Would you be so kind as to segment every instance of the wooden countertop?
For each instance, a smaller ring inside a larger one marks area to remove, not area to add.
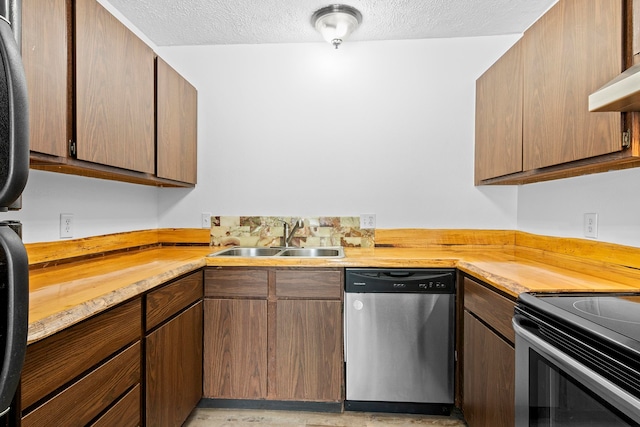
[[[30,300],[28,342],[32,343],[177,277],[205,266],[345,267],[454,267],[491,285],[505,294],[515,297],[523,292],[640,292],[640,272],[605,271],[597,275],[585,273],[582,269],[550,262],[539,262],[515,255],[513,247],[480,248],[476,246],[417,248],[383,248],[367,249],[345,248],[345,259],[259,258],[218,258],[205,256],[216,250],[207,247],[172,246],[129,252],[33,270],[30,274]]]

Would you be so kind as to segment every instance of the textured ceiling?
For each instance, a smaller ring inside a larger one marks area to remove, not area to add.
[[[332,3],[324,0],[104,0],[109,2],[158,46],[185,45],[281,43],[323,41],[309,22],[313,11]],[[359,9],[363,16],[363,22],[359,29],[351,36],[350,40],[389,40],[483,36],[521,33],[557,0],[345,0],[344,3]]]

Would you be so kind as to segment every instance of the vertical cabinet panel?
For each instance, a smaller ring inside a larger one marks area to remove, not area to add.
[[[470,427],[513,427],[515,418],[515,405],[514,401],[515,391],[515,349],[495,334],[469,313],[465,311],[464,316],[464,403],[463,407],[465,419]]]
[[[151,49],[146,45],[95,0],[76,0],[76,36],[75,40],[76,54],[76,125],[78,152],[77,157],[82,160],[150,174],[155,173],[154,64],[155,55]]]
[[[158,177],[165,178],[195,184],[197,179],[197,93],[194,87],[164,61],[158,57],[157,64],[157,171]]]
[[[267,300],[217,299],[205,299],[204,352],[204,374],[203,383],[204,397],[213,398],[258,399],[265,398],[267,394]]]
[[[26,76],[29,104],[30,146],[31,151],[62,157],[67,156],[69,133],[69,100],[70,92],[68,82],[68,36],[66,0],[22,0],[22,55]]]
[[[522,44],[520,40],[509,50],[489,69],[476,82],[475,164],[475,180],[477,185],[482,180],[501,176],[522,171],[522,135],[523,117],[522,108],[523,86],[522,53]]]
[[[203,310],[202,301],[194,305],[147,336],[146,343],[146,425],[161,427],[178,426],[182,424],[201,398],[202,392],[202,328]]]
[[[622,0],[561,0],[527,30],[523,38],[524,46],[524,102],[523,155],[524,171],[621,151],[621,113],[589,113],[588,108],[588,96],[618,75],[623,68],[623,46],[622,42],[623,24]]]
[[[290,400],[329,401],[340,401],[342,396],[342,328],[341,301],[300,300],[281,300],[277,302],[276,319],[274,393],[275,399]]]

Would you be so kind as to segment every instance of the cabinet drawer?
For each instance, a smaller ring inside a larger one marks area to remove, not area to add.
[[[276,270],[276,297],[283,298],[337,299],[341,299],[342,293],[342,270],[331,270],[325,269],[321,270],[301,269],[295,270]]]
[[[146,331],[150,330],[168,318],[202,297],[203,291],[202,284],[203,286],[202,272],[200,271],[183,278],[150,293],[146,297]]]
[[[102,412],[129,389],[140,382],[140,371],[141,349],[140,342],[137,342],[107,362],[91,372],[60,392],[25,416],[22,420],[22,427],[64,425],[85,425]]]
[[[512,326],[512,320],[514,312],[515,302],[504,297],[482,285],[466,277],[464,279],[464,308],[473,313],[501,334],[513,344],[515,343],[515,333]]]
[[[241,297],[266,298],[268,293],[268,269],[255,269],[241,268],[239,269],[209,269],[205,270],[205,297]]]
[[[137,299],[131,302],[115,308],[62,331],[48,338],[28,346],[22,375],[21,390],[21,408],[26,408],[108,357],[125,346],[141,338],[142,324],[141,300]]]
[[[141,425],[140,408],[140,400],[141,396],[140,385],[137,385],[123,397],[110,409],[91,425],[93,427],[111,427],[115,426],[122,427],[135,427]]]

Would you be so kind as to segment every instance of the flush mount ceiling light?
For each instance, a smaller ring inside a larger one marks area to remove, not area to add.
[[[337,49],[340,45],[359,25],[362,21],[362,14],[355,8],[345,5],[335,4],[317,10],[312,16],[311,23],[322,35],[325,40],[333,45]]]

